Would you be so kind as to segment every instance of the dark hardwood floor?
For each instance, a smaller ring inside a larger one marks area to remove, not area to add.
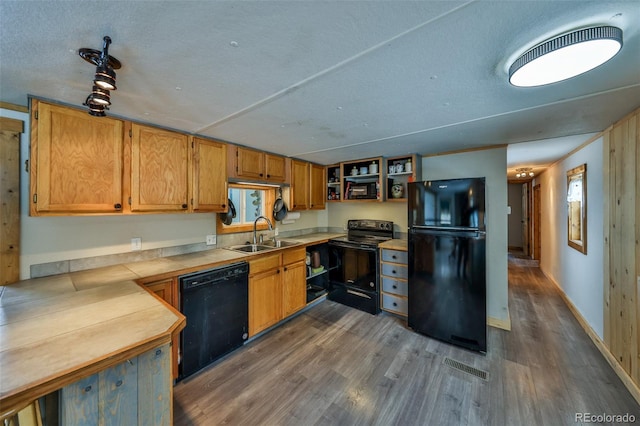
[[[400,318],[384,314],[374,316],[326,300],[278,328],[246,345],[208,368],[174,386],[175,425],[577,425],[575,413],[608,414],[632,414],[640,423],[640,408],[564,304],[556,289],[533,263],[511,256],[509,263],[509,288],[512,332],[488,327],[488,351],[486,356],[461,349],[412,332]],[[443,364],[447,357],[488,373],[486,380]]]

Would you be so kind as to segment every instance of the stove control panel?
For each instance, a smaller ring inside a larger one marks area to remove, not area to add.
[[[393,222],[389,221],[377,220],[360,219],[358,220],[349,220],[347,226],[350,236],[376,236],[380,237],[393,238]]]

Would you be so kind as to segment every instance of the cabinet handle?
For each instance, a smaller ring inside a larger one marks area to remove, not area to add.
[[[122,380],[118,380],[115,384],[116,387],[120,387],[123,383]]]
[[[395,302],[393,302],[393,306],[397,306],[397,303]]]
[[[271,178],[271,175],[269,174],[267,174],[267,178]]]
[[[114,208],[118,210],[122,209],[122,205],[120,203],[116,203],[115,205],[114,203]]]
[[[188,205],[186,204],[182,204],[182,209],[187,209],[188,207]]]
[[[221,206],[224,210],[226,208],[226,204],[222,204]]]
[[[280,269],[277,269],[277,273],[280,274]]]
[[[87,385],[84,389],[85,392],[90,392],[92,388],[92,387],[90,384],[88,387]]]
[[[396,289],[398,288],[397,285],[393,285],[393,288]]]
[[[396,270],[392,270],[392,274],[396,274]]]
[[[259,176],[262,177],[264,176],[263,173],[260,173]]]
[[[397,256],[396,255],[392,255],[392,259],[397,259]]]

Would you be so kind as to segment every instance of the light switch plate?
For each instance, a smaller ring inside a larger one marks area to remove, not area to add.
[[[215,245],[216,243],[216,235],[206,235],[206,245]]]
[[[137,237],[131,239],[131,250],[133,251],[137,251],[141,250],[141,238]]]

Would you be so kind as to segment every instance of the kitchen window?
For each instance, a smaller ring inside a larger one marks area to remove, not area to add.
[[[265,197],[264,190],[249,188],[239,188],[231,187],[229,190],[229,197],[234,205],[236,210],[236,216],[232,221],[232,225],[253,224],[256,218],[264,214],[266,210],[265,207]]]
[[[252,231],[255,219],[261,215],[267,217],[273,222],[272,213],[272,207],[275,200],[275,190],[272,188],[258,185],[242,184],[229,184],[228,196],[236,211],[236,217],[233,218],[230,225],[224,225],[220,219],[216,221],[218,233],[231,233]],[[267,225],[265,221],[258,221],[257,230],[263,230],[267,229]],[[223,218],[224,214],[218,215]]]

